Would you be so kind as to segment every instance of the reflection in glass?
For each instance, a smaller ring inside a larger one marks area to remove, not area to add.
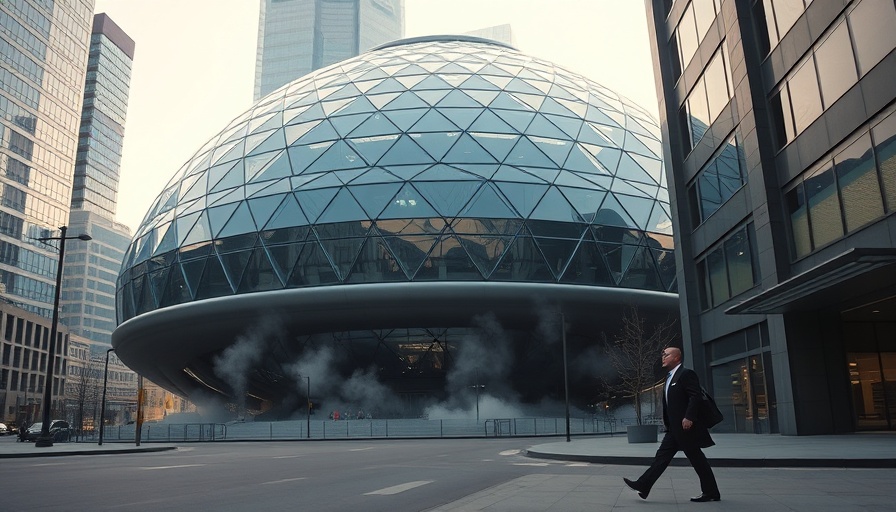
[[[809,177],[804,182],[810,219],[812,238],[816,248],[824,245],[843,236],[843,228],[840,205],[833,170],[828,162],[824,167]]]
[[[883,208],[870,137],[867,133],[834,158],[838,186],[842,200],[847,233],[852,231],[883,215]]]

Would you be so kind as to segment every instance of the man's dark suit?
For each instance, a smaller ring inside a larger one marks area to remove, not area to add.
[[[706,426],[702,424],[699,413],[702,397],[702,392],[697,374],[692,370],[680,366],[675,372],[668,387],[668,400],[664,392],[663,409],[663,418],[667,431],[657,452],[653,463],[637,481],[637,486],[648,492],[664,471],[679,450],[683,451],[700,478],[702,494],[712,496],[719,496],[719,490],[711,468],[701,449],[715,445]],[[695,423],[689,430],[684,430],[682,424],[684,417],[689,419]]]

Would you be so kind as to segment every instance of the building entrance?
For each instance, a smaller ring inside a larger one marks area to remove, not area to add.
[[[846,361],[849,373],[849,382],[857,430],[896,430],[896,322],[848,322],[843,324],[846,346]]]

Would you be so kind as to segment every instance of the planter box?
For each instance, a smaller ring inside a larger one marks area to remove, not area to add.
[[[658,436],[658,425],[652,424],[648,425],[631,425],[627,427],[627,437],[629,443],[656,443]]]

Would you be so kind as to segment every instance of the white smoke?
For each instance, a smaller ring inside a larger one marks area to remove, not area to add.
[[[250,372],[257,367],[267,352],[273,340],[283,332],[279,319],[268,317],[260,320],[258,324],[252,326],[244,333],[237,337],[236,342],[228,347],[219,355],[214,358],[213,367],[215,374],[230,385],[238,405],[241,410],[245,408],[245,397]]]

